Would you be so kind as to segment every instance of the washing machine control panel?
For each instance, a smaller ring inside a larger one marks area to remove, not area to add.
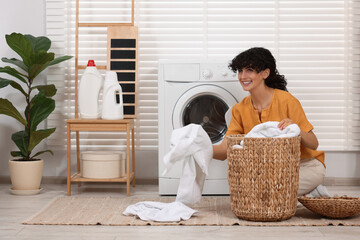
[[[219,63],[202,63],[200,66],[200,81],[220,81],[218,80],[227,81],[238,81],[237,76],[237,74],[231,71],[226,63],[223,64]]]
[[[205,79],[211,79],[213,74],[211,70],[209,69],[204,69],[202,73],[202,77]]]

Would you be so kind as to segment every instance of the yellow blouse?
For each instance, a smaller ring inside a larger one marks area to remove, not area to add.
[[[267,109],[263,109],[260,117],[257,110],[253,107],[250,96],[245,97],[241,102],[236,104],[232,109],[232,118],[227,131],[226,135],[241,134],[246,134],[256,125],[269,121],[280,121],[286,118],[293,120],[298,125],[300,129],[306,132],[310,132],[313,128],[311,124],[307,119],[304,111],[299,101],[288,92],[277,89],[275,89],[272,98],[270,105]],[[324,162],[325,155],[323,151],[318,151],[305,147],[301,143],[301,159],[316,158],[325,165]]]

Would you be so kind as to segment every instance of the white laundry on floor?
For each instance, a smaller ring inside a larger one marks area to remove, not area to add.
[[[245,137],[252,138],[259,138],[272,137],[277,138],[290,137],[294,137],[299,136],[300,132],[300,129],[297,124],[292,124],[286,127],[286,128],[282,130],[276,126],[278,126],[279,122],[275,121],[270,121],[260,124],[256,125],[249,133],[245,135]],[[241,141],[240,145],[234,145],[233,148],[243,148],[243,141]]]
[[[205,178],[208,173],[208,168],[213,156],[212,143],[208,135],[200,125],[194,124],[190,124],[185,127],[173,130],[170,141],[171,147],[170,151],[164,156],[164,160],[165,170],[163,174],[164,175],[171,169],[176,162],[182,162],[182,174],[179,185],[176,200],[186,204],[193,204],[200,201],[204,184]]]
[[[165,170],[163,175],[170,171],[176,162],[182,161],[182,173],[175,202],[169,203],[146,201],[134,204],[127,207],[123,214],[129,216],[135,215],[141,219],[147,221],[172,222],[176,221],[187,220],[192,216],[199,212],[190,208],[184,204],[193,204],[200,201],[205,178],[208,172],[208,168],[213,156],[212,144],[208,135],[200,125],[190,124],[182,128],[176,129],[172,132],[170,141],[171,147],[170,151],[164,157]]]
[[[135,204],[128,206],[123,213],[124,215],[129,216],[136,216],[145,221],[169,222],[177,222],[182,220],[186,220],[190,219],[190,217],[198,214],[198,211],[192,209],[180,202],[164,203],[160,202],[146,201],[142,201],[144,202],[139,202]]]

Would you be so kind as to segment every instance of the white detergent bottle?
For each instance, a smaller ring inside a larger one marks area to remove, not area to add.
[[[116,72],[111,71],[107,71],[106,74],[103,91],[103,98],[102,117],[103,119],[112,120],[117,120],[122,119],[124,118],[123,109],[123,102],[122,89],[118,82],[118,80]],[[119,97],[119,103],[117,100],[117,94]]]
[[[78,94],[79,110],[80,116],[81,118],[92,119],[100,118],[101,114],[101,109],[99,103],[99,96],[103,83],[103,79],[96,67],[94,60],[89,60],[86,69],[83,74],[80,81]]]

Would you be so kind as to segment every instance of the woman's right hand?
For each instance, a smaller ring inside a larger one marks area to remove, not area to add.
[[[226,138],[224,138],[222,142],[218,145],[213,145],[213,158],[219,160],[224,161],[227,157],[227,149]]]

